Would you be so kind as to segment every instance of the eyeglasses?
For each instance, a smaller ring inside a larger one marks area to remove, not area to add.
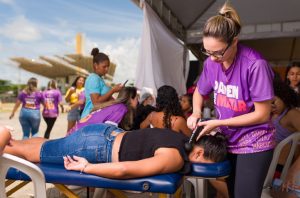
[[[204,47],[202,43],[201,51],[202,53],[208,56],[213,56],[218,59],[224,58],[223,57],[224,55],[230,46],[231,46],[232,42],[229,42],[226,48],[222,51],[208,52]]]

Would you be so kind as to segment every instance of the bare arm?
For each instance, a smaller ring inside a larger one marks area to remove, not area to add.
[[[60,103],[59,104],[59,105],[61,109],[61,113],[64,113],[64,106],[62,102]]]
[[[180,132],[181,132],[185,135],[189,137],[190,137],[192,132],[191,131],[188,127],[185,119],[184,118],[179,116],[175,123],[174,129],[175,128],[179,128]]]
[[[289,169],[287,175],[283,184],[282,187],[283,190],[288,190],[288,186],[293,187],[297,181],[296,182],[296,177],[300,172],[300,155],[297,159],[292,165]]]
[[[140,127],[141,129],[148,128],[149,127],[151,123],[151,119],[153,115],[153,112],[151,112],[146,118],[142,123],[141,121]]]
[[[115,92],[119,92],[123,87],[123,85],[122,84],[118,84],[116,85],[110,90],[105,94],[103,95],[97,94],[99,93],[94,93],[90,94],[91,100],[93,104],[94,105],[110,100],[112,96]]]
[[[15,113],[21,104],[21,101],[18,99],[15,104],[12,112],[9,118],[10,119],[12,119],[13,118]]]
[[[73,93],[75,93],[76,89],[77,88],[72,87],[68,89],[70,90],[67,91],[67,93],[65,97],[65,101],[69,103],[70,102],[70,98]]]
[[[70,106],[71,111],[72,110],[79,107],[84,104],[85,100],[78,100],[78,101],[71,105]]]
[[[174,149],[166,148],[160,148],[155,152],[155,156],[150,158],[145,159],[136,161],[131,161],[108,163],[90,164],[83,158],[74,156],[74,161],[70,158],[64,158],[64,162],[66,170],[73,170],[82,171],[89,174],[93,174],[104,177],[111,178],[121,179],[130,178],[141,177],[159,174],[175,172],[180,170],[183,165],[183,161],[180,155],[178,150]]]
[[[300,111],[296,109],[291,109],[288,113],[288,123],[290,126],[292,130],[292,131],[296,132],[300,132],[300,124],[299,120],[300,116]]]
[[[198,88],[196,88],[193,95],[193,115],[197,116],[201,116],[202,109],[203,105],[203,100],[204,102],[203,96],[199,93]]]
[[[11,138],[11,135],[9,129],[5,128],[7,127],[0,126],[0,154],[1,156],[3,152],[6,145],[8,145]]]
[[[201,110],[203,106],[203,100],[204,102],[203,96],[199,93],[198,88],[196,88],[193,95],[193,112],[191,116],[187,119],[187,125],[190,129],[194,129],[196,126],[197,119],[201,118]]]
[[[234,127],[247,126],[258,124],[260,124],[268,121],[270,117],[271,109],[271,100],[267,100],[269,101],[255,102],[254,103],[255,110],[252,112],[246,114],[231,118],[222,120],[211,120],[199,123],[197,124],[200,126],[204,126],[204,129],[203,129],[198,137],[199,137],[208,133],[217,127],[222,126],[230,126]]]

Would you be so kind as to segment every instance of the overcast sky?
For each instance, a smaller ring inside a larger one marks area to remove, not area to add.
[[[126,79],[133,79],[135,75],[135,70],[139,48],[142,28],[142,11],[129,0],[25,0],[0,0],[0,59],[1,68],[0,79],[7,79],[13,82],[20,82],[25,83],[29,77],[34,76],[39,77],[43,86],[47,83],[47,79],[32,74],[18,68],[16,64],[10,60],[11,57],[20,56],[35,59],[42,55],[51,56],[56,55],[71,54],[75,52],[75,37],[78,32],[83,33],[85,42],[84,49],[85,55],[89,54],[92,48],[96,46],[102,51],[108,54],[113,62],[117,64],[117,68],[114,82],[122,82]]]

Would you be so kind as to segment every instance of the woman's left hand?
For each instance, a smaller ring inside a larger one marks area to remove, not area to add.
[[[89,163],[85,158],[76,156],[71,157],[69,156],[65,156],[63,157],[64,159],[64,167],[68,170],[70,170],[81,171],[81,173],[88,164]]]
[[[216,128],[220,126],[220,120],[207,120],[209,121],[198,122],[197,126],[201,126],[205,127],[203,129],[198,136],[197,139],[197,141],[200,137],[209,133]]]

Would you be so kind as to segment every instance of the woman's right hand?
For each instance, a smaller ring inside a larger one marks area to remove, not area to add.
[[[119,92],[123,87],[124,86],[120,83],[116,85],[112,88],[113,92]]]
[[[192,115],[188,117],[187,121],[187,125],[190,129],[194,130],[197,125],[198,118],[199,119],[202,117],[199,115],[192,114]]]
[[[14,117],[14,113],[11,113],[10,117],[9,115],[9,119],[12,119]]]
[[[69,90],[70,94],[71,94],[76,92],[76,88],[74,87],[70,87],[70,92]]]

